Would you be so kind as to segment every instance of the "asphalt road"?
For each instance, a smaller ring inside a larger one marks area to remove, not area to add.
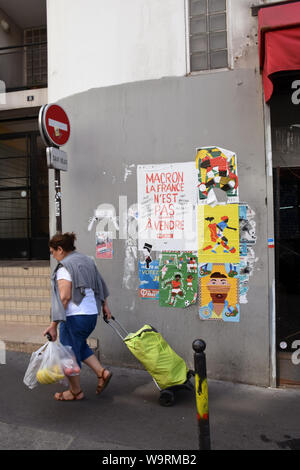
[[[84,400],[76,402],[56,402],[53,398],[53,394],[64,389],[62,385],[41,385],[30,391],[23,383],[24,374],[28,364],[30,355],[23,353],[7,352],[6,365],[0,365],[0,450],[136,450],[140,449],[163,450],[198,450],[198,433],[194,393],[186,390],[178,392],[174,407],[163,407],[158,404],[159,392],[147,371],[112,367],[113,376],[109,385],[102,395],[95,395],[96,379],[92,372],[84,365],[82,373],[82,387],[86,396]],[[208,380],[211,440],[212,450],[281,450],[300,449],[300,389],[272,389]]]

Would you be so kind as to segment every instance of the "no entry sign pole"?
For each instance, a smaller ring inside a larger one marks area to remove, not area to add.
[[[67,154],[60,149],[61,146],[67,143],[70,135],[70,123],[67,115],[61,106],[54,104],[49,104],[41,107],[39,115],[39,127],[41,136],[47,148],[47,160],[48,168],[54,169],[55,204],[56,226],[56,232],[62,232],[62,219],[61,196],[62,196],[60,171],[67,171]]]
[[[55,204],[56,224],[56,230],[57,234],[58,232],[62,233],[62,222],[61,201],[61,185],[60,170],[56,169],[54,170],[55,196]]]

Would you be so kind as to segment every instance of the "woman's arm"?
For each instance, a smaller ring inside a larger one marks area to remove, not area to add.
[[[64,279],[61,279],[57,281],[57,282],[60,298],[64,308],[65,310],[68,304],[71,299],[72,295],[72,282],[69,281]]]
[[[112,315],[110,310],[108,306],[107,299],[107,297],[104,302],[102,307],[103,315],[104,319],[108,320],[111,319]]]

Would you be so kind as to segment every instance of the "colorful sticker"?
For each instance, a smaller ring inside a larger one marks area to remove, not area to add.
[[[185,308],[195,303],[197,298],[198,278],[198,269],[197,256],[191,252],[163,252],[160,257],[159,276],[160,289],[159,300],[160,306],[167,307]]]
[[[112,232],[96,232],[96,258],[101,259],[112,259],[113,255],[113,243],[112,236],[113,236]]]
[[[218,147],[205,147],[197,149],[196,163],[196,167],[198,171],[198,196],[200,204],[207,203],[209,199],[209,195],[214,187],[219,188],[225,192],[230,203],[234,203],[239,202],[238,195],[237,159],[235,153]]]
[[[235,263],[239,263],[239,206],[236,204],[230,204],[226,205],[218,205],[214,207],[203,205],[198,205],[198,256],[199,262],[217,262],[224,263],[228,262]]]
[[[239,265],[230,263],[223,264],[221,263],[207,263],[199,265],[199,313],[200,319],[207,320],[222,320],[228,322],[239,322],[240,318],[239,295]]]
[[[147,261],[141,262],[139,260],[139,277],[140,281],[139,292],[139,296],[142,298],[146,298],[159,299],[159,260],[151,260],[150,265]]]

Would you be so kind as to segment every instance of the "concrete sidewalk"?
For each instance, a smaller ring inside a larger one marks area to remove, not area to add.
[[[159,392],[148,373],[142,370],[111,367],[114,374],[108,388],[100,396],[95,395],[96,381],[92,372],[84,366],[82,373],[82,386],[86,396],[85,400],[78,402],[56,402],[53,398],[54,392],[65,389],[60,385],[41,385],[30,391],[22,382],[31,355],[24,353],[7,351],[6,365],[0,365],[1,386],[0,391],[0,449],[90,450],[198,450],[198,434],[194,392],[180,391],[177,395],[175,406],[168,408],[160,406],[158,402]],[[218,450],[291,449],[300,449],[300,389],[268,389],[209,380],[209,400],[211,437],[212,449]]]

